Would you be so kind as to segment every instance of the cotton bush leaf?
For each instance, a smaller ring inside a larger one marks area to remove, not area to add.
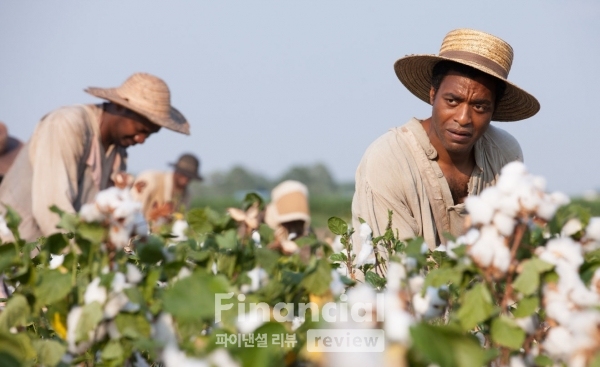
[[[201,208],[197,208],[189,211],[186,216],[186,220],[192,230],[199,234],[203,233],[207,233],[212,231],[213,227],[209,220],[206,210]]]
[[[491,327],[491,335],[492,341],[499,345],[515,350],[517,350],[522,347],[524,341],[526,336],[525,331],[518,326],[515,322],[506,316],[502,315],[501,316],[492,320]]]
[[[88,333],[96,328],[96,327],[103,317],[103,313],[101,304],[96,301],[83,306],[82,314],[76,327],[76,342],[88,340]]]
[[[0,314],[0,331],[4,331],[8,332],[11,327],[25,325],[30,315],[30,308],[26,298],[20,294],[14,294],[8,301],[4,309]]]
[[[324,259],[318,261],[316,268],[311,272],[305,275],[304,279],[301,281],[301,285],[306,288],[309,293],[317,295],[321,295],[327,291],[332,280],[331,273],[331,268],[328,262]]]
[[[150,264],[155,264],[159,261],[163,260],[164,258],[163,250],[164,246],[160,239],[155,236],[149,236],[145,242],[136,242],[136,250],[140,260],[145,263]]]
[[[146,338],[150,337],[151,331],[151,327],[148,321],[143,315],[139,314],[133,314],[121,313],[116,316],[114,321],[119,331],[123,336],[134,339],[143,337]]]
[[[72,288],[71,281],[71,273],[66,273],[64,274],[57,270],[48,270],[40,275],[41,280],[36,287],[34,293],[38,306],[50,305],[57,301],[61,300],[68,295]]]
[[[343,262],[347,261],[347,256],[343,253],[334,253],[329,257],[330,261],[335,262]]]
[[[365,281],[370,284],[375,288],[378,289],[382,289],[386,284],[386,279],[383,278],[374,272],[370,271],[366,273],[365,277]]]
[[[538,290],[540,283],[540,274],[550,270],[555,266],[537,258],[532,258],[531,260],[525,260],[522,264],[522,270],[518,277],[514,280],[513,286],[516,290],[527,296],[532,294]]]
[[[43,340],[34,340],[32,343],[37,355],[37,361],[40,365],[47,366],[55,366],[59,363],[66,352],[67,346],[55,340],[45,339]]]
[[[446,326],[436,326],[425,323],[420,323],[410,329],[410,333],[412,338],[413,347],[424,358],[429,362],[442,366],[455,367],[479,367],[486,364],[486,352],[480,347],[479,343],[475,337],[463,333],[459,330]]]
[[[224,234],[218,234],[215,238],[218,245],[219,249],[224,250],[233,250],[237,248],[238,244],[237,235],[236,230],[227,230]]]
[[[122,360],[124,352],[119,341],[115,340],[110,340],[107,344],[102,351],[101,356],[103,361],[104,360]]]
[[[332,217],[328,219],[328,227],[333,234],[338,235],[343,235],[347,234],[348,230],[348,226],[346,222],[343,220],[337,217]]]
[[[79,224],[78,231],[81,237],[88,240],[93,243],[101,243],[105,238],[107,234],[107,230],[102,226],[96,223],[84,223]]]
[[[524,298],[518,302],[516,309],[512,313],[516,318],[520,318],[529,316],[534,313],[537,308],[539,307],[540,301],[538,297],[527,297],[529,298]]]
[[[430,286],[438,288],[443,285],[452,284],[458,285],[461,283],[464,270],[464,268],[460,266],[452,267],[437,268],[432,270],[426,277],[424,287]]]
[[[478,284],[466,292],[463,298],[461,306],[457,314],[457,316],[462,326],[465,331],[473,329],[477,324],[486,320],[494,313],[495,307],[492,301],[492,298],[486,286],[482,284]]]
[[[50,253],[55,254],[60,254],[64,248],[68,246],[69,243],[64,234],[60,233],[56,233],[51,235],[46,239],[46,245],[48,248]]]

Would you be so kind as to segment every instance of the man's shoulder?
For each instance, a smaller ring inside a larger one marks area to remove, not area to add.
[[[508,132],[502,129],[492,125],[490,125],[483,137],[484,146],[488,151],[492,150],[498,152],[510,161],[515,160],[523,160],[523,155],[521,147],[517,139]]]
[[[57,125],[68,126],[75,129],[86,129],[91,126],[91,117],[93,114],[93,109],[97,107],[91,105],[73,105],[67,106],[60,107],[50,112],[41,119],[40,125],[50,124],[54,127]]]
[[[137,175],[136,180],[153,180],[162,178],[169,174],[169,172],[157,170],[146,170],[141,172]]]

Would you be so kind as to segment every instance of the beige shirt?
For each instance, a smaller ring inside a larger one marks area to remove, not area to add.
[[[178,206],[187,204],[188,197],[187,192],[183,192],[180,197],[174,197],[174,183],[173,172],[166,172],[151,170],[140,173],[137,177],[131,190],[133,198],[143,204],[143,213],[147,220],[151,219],[149,214],[155,205],[159,207],[167,203],[173,202],[175,212],[179,210]]]
[[[464,222],[466,214],[464,202],[455,206],[447,180],[437,162],[437,154],[419,120],[413,118],[403,126],[392,129],[372,143],[366,151],[356,171],[356,185],[352,206],[353,224],[354,228],[360,227],[359,217],[365,220],[373,229],[373,236],[378,236],[384,233],[388,222],[388,209],[393,211],[392,227],[398,234],[400,239],[407,239],[422,235],[429,248],[434,249],[438,244],[446,242],[443,233],[449,233],[456,237],[464,233]],[[522,151],[516,139],[506,132],[490,125],[487,131],[476,143],[474,148],[476,165],[471,175],[468,185],[469,195],[478,195],[484,188],[495,185],[500,169],[509,162],[523,159]],[[355,234],[354,241],[355,253],[360,252],[361,239]]]
[[[110,177],[113,173],[126,169],[126,152],[124,148],[111,145],[105,152],[100,139],[100,127],[102,108],[97,105],[77,105],[60,108],[43,117],[36,127],[31,138],[21,151],[0,186],[0,202],[14,208],[21,216],[20,234],[26,241],[33,241],[42,236],[47,236],[57,231],[56,225],[59,221],[59,216],[48,209],[53,205],[69,213],[78,212],[82,205],[93,200],[97,192],[112,185]]]

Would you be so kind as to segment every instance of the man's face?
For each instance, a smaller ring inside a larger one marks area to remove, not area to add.
[[[443,79],[437,92],[431,87],[430,94],[430,99],[432,106],[432,115],[428,133],[431,142],[438,150],[442,146],[450,155],[455,154],[469,153],[477,140],[483,135],[489,126],[494,109],[495,93],[495,79],[484,77],[471,78],[451,70]]]
[[[127,147],[138,144],[142,144],[150,135],[159,131],[161,127],[151,122],[146,118],[132,111],[123,108],[120,114],[119,112],[119,122],[115,126],[115,130],[114,137],[117,144],[123,147]]]
[[[176,187],[180,189],[186,189],[191,180],[189,177],[176,171],[174,174],[174,183]]]

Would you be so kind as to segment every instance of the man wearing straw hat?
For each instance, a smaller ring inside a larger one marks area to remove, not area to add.
[[[109,102],[97,105],[78,105],[60,108],[49,113],[43,117],[36,127],[32,136],[22,149],[0,186],[0,202],[15,209],[21,216],[20,234],[25,240],[32,241],[41,236],[47,236],[57,231],[58,216],[49,210],[52,205],[71,213],[78,211],[82,205],[93,200],[96,193],[112,185],[111,175],[126,169],[126,147],[143,143],[152,134],[164,127],[183,134],[189,134],[189,124],[181,113],[171,106],[169,89],[166,83],[157,77],[146,73],[136,73],[129,77],[119,88],[89,88],[84,91]]]
[[[200,163],[197,157],[191,153],[181,154],[176,163],[169,164],[174,167],[173,171],[167,172],[151,170],[140,173],[135,180],[131,191],[132,195],[135,199],[143,204],[143,211],[144,215],[148,221],[153,221],[157,219],[152,216],[153,211],[159,212],[162,215],[169,215],[176,211],[183,211],[189,204],[189,199],[188,185],[193,180],[202,180],[199,170]],[[165,206],[169,206],[167,210],[159,210]]]
[[[392,129],[372,143],[365,153],[356,171],[356,189],[352,205],[353,223],[356,228],[360,225],[358,217],[362,218],[373,228],[374,236],[384,233],[388,220],[388,210],[393,211],[392,228],[404,239],[422,235],[431,250],[445,241],[445,232],[455,236],[463,235],[465,215],[464,200],[466,196],[479,194],[484,188],[495,184],[501,168],[510,161],[523,160],[522,151],[517,141],[505,131],[490,125],[490,121],[514,121],[528,118],[536,114],[540,107],[538,101],[531,95],[507,80],[513,57],[513,50],[509,44],[491,34],[467,29],[458,29],[448,33],[442,43],[439,55],[409,55],[398,60],[395,64],[396,75],[407,89],[421,100],[432,105],[432,115],[425,119],[412,118],[402,126]],[[355,246],[360,247],[360,240],[356,237]]]

